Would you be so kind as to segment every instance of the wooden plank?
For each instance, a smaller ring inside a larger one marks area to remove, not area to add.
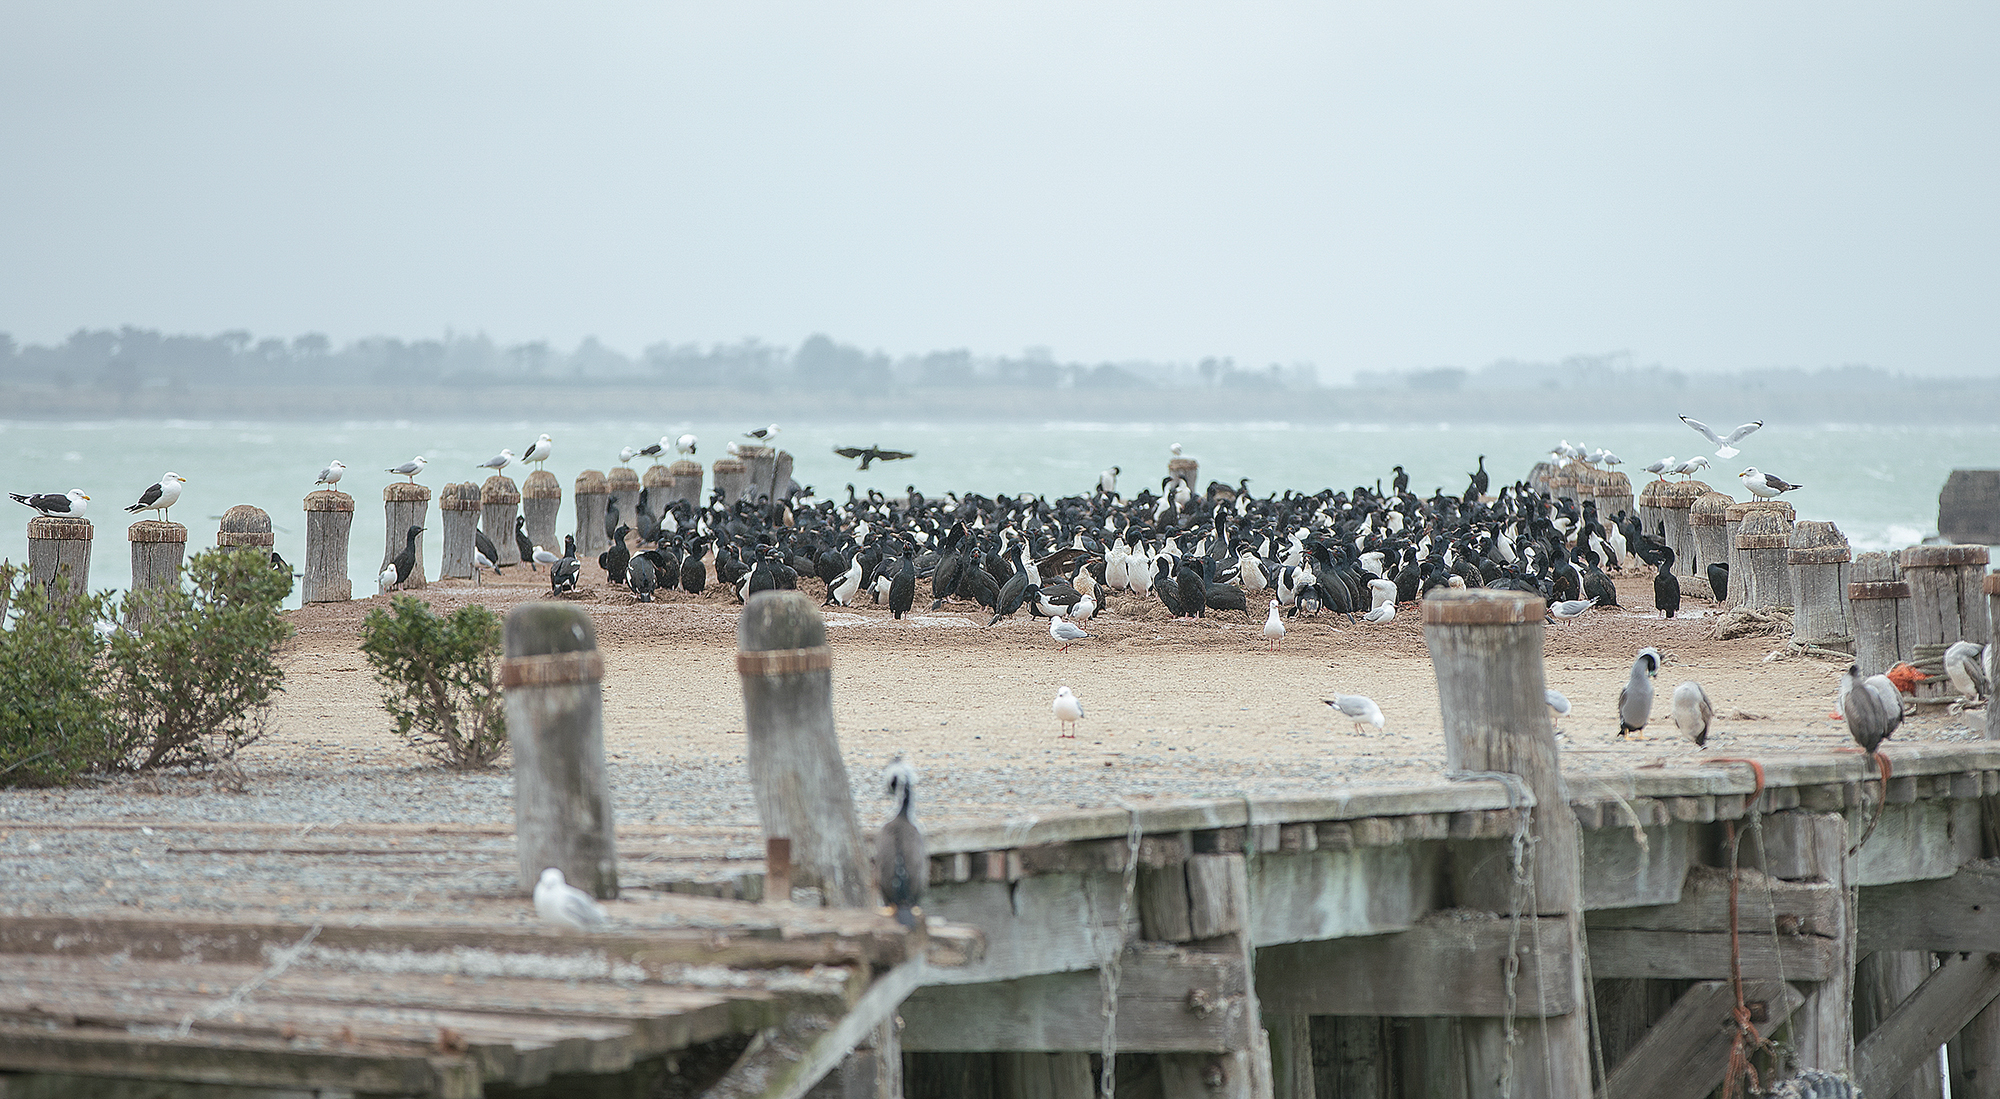
[[[1446,845],[1428,842],[1380,847],[1326,848],[1301,854],[1258,857],[1247,868],[1250,897],[1247,933],[1257,947],[1405,930],[1445,903],[1446,889]]]
[[[242,1088],[232,1086],[60,1074],[0,1074],[0,1099],[77,1099],[80,1095],[93,1099],[355,1099],[355,1092],[344,1089]]]
[[[1899,950],[1927,950],[1939,952],[2000,952],[2000,859],[1966,863],[1950,878],[1873,887],[1860,890],[1858,908],[1860,949],[1864,952]]]
[[[785,1033],[791,1029],[765,1031],[729,1071],[703,1094],[709,1099],[801,1099],[868,1035],[889,1018],[921,982],[925,962],[920,957],[901,964],[876,978],[846,1013],[815,1033],[808,1044],[796,1041],[804,1034]],[[781,1033],[784,1039],[771,1040]]]
[[[1891,951],[1864,955],[1857,963],[1854,980],[1854,1008],[1855,1032],[1864,1039],[1892,1015],[1898,1007],[1929,978],[1933,970],[1933,955],[1920,951]],[[1942,1083],[1935,1058],[1924,1058],[1915,1065],[1911,1073],[1886,1090],[1897,1099],[1942,1099]]]
[[[1791,1029],[1798,1067],[1845,1074],[1850,1068],[1853,1045],[1852,991],[1856,952],[1854,927],[1848,905],[1834,907],[1834,932],[1825,938],[1832,952],[1830,974],[1809,990],[1807,998],[1795,1016]],[[1847,895],[1851,860],[1847,858],[1848,842],[1845,819],[1835,814],[1786,813],[1796,853],[1843,898]]]
[[[1843,898],[1837,888],[1826,882],[1796,882],[1777,880],[1754,871],[1745,871],[1738,893],[1739,928],[1744,935],[1768,935],[1775,929],[1779,934],[1836,936],[1842,921]],[[1593,934],[1601,929],[1630,929],[1672,931],[1726,932],[1729,927],[1729,883],[1726,871],[1702,867],[1690,872],[1679,902],[1654,906],[1603,909],[1587,913],[1586,926]]]
[[[1058,874],[1027,877],[1015,883],[972,882],[932,886],[926,897],[925,912],[952,922],[981,928],[987,936],[983,958],[955,970],[930,970],[925,978],[929,984],[982,983],[1036,974],[1092,969],[1138,932],[1138,910],[1135,903],[1128,915],[1130,927],[1118,927],[1118,911],[1123,885],[1120,874],[1076,875]]]
[[[1142,937],[1149,940],[1165,942],[1186,942],[1196,937],[1194,933],[1185,861],[1178,864],[1157,868],[1140,868],[1135,885],[1135,897]]]
[[[1314,1080],[1314,1062],[1312,1034],[1314,1018],[1303,1015],[1275,1015],[1265,1011],[1263,1021],[1271,1052],[1274,1099],[1315,1099],[1318,1092]]]
[[[2000,959],[1986,954],[1969,957],[1950,957],[1878,1027],[1862,1040],[1854,1052],[1855,1076],[1867,1095],[1886,1095],[1928,1058],[1935,1058],[1937,1049],[2000,994]]]
[[[1630,827],[1610,827],[1582,832],[1582,893],[1584,908],[1627,908],[1635,906],[1672,904],[1679,898],[1688,869],[1692,827],[1685,823],[1643,829],[1644,844]]]
[[[1243,920],[1248,903],[1248,890],[1245,858],[1240,855],[1191,855],[1185,866],[1189,916],[1192,938],[1199,940],[1237,933],[1242,930]]]
[[[1103,1041],[1103,984],[1095,971],[1037,976],[979,985],[928,986],[913,992],[902,1011],[904,1049],[911,1052],[975,1051],[1099,1051]],[[1232,955],[1142,944],[1127,953],[1122,961],[1116,1017],[1117,1048],[1122,1052],[1229,1051],[1246,1049],[1252,1021],[1245,1002],[1248,988],[1244,965]]]
[[[1257,1077],[1242,1055],[1198,1053],[1163,1053],[1159,1060],[1162,1099],[1268,1099],[1257,1095]]]
[[[1619,929],[1589,930],[1588,935],[1592,973],[1595,978],[1718,979],[1730,977],[1730,943],[1728,934]],[[1826,980],[1835,970],[1837,947],[1834,940],[1813,936],[1773,936],[1768,934],[1740,936],[1742,970],[1745,977],[1817,981]]]
[[[1393,1065],[1384,1018],[1374,1016],[1341,1017],[1328,1016],[1314,1019],[1314,1027],[1323,1055],[1319,1061],[1314,1087],[1317,1092],[1336,1099],[1393,1099]]]
[[[1873,886],[1906,881],[1950,877],[1963,864],[1981,857],[1982,839],[1979,802],[1956,799],[1936,799],[1884,807],[1874,833],[1854,856],[1854,885]],[[1850,823],[1851,842],[1859,839],[1865,822],[1857,812]],[[1878,794],[1871,784],[1867,795],[1871,813]]]
[[[995,1058],[995,1099],[1093,1099],[1096,1089],[1090,1070],[1089,1054],[1077,1052],[1017,1052],[1002,1054]]]
[[[1728,981],[1707,981],[1695,983],[1649,1031],[1644,1039],[1611,1070],[1598,1094],[1606,1099],[1701,1099],[1724,1080],[1732,1043],[1733,985]],[[1763,1021],[1754,1024],[1759,1034],[1766,1036],[1786,1021],[1803,1001],[1803,996],[1781,980],[1745,982],[1745,1003],[1764,1005]]]
[[[1259,949],[1256,957],[1257,993],[1263,1009],[1278,1014],[1503,1017],[1509,1009],[1504,963],[1514,931],[1509,920],[1484,917],[1458,919],[1443,916],[1396,934],[1289,944]],[[1516,1012],[1522,1016],[1566,1015],[1576,1007],[1569,954],[1573,934],[1567,920],[1545,917],[1519,925],[1520,968],[1514,986]]]

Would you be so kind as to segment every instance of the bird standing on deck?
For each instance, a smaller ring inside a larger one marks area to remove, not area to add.
[[[1984,647],[1971,642],[1961,640],[1954,643],[1945,651],[1944,666],[1949,679],[1960,694],[1962,704],[1974,704],[1985,701],[1990,694],[1990,682],[1982,660]]]
[[[79,489],[74,488],[63,494],[46,493],[36,494],[9,494],[10,498],[37,511],[44,517],[81,518],[87,509],[90,497]]]
[[[1772,499],[1786,492],[1795,490],[1804,486],[1790,483],[1775,475],[1764,473],[1753,466],[1745,469],[1739,476],[1739,482],[1752,494],[1763,499]]]
[[[913,768],[899,755],[885,769],[888,794],[895,801],[896,809],[877,836],[877,871],[879,888],[884,904],[892,909],[898,923],[908,928],[916,926],[919,904],[927,884],[929,869],[926,841],[913,816],[915,773]]]
[[[320,473],[315,483],[316,486],[321,485],[334,486],[339,482],[346,470],[345,464],[336,459],[329,462]]]
[[[145,510],[153,510],[165,521],[170,521],[170,507],[179,500],[185,479],[170,471],[162,475],[161,479],[144,490],[136,503],[125,508],[129,514]]]
[[[1678,730],[1699,748],[1705,747],[1713,717],[1713,706],[1699,683],[1689,680],[1678,684],[1671,697],[1672,718]]]
[[[1060,686],[1052,705],[1052,710],[1055,716],[1067,731],[1059,735],[1074,738],[1076,724],[1084,717],[1084,708],[1068,686]]]
[[[1062,644],[1061,652],[1066,652],[1070,644],[1077,640],[1087,639],[1091,636],[1078,626],[1066,620],[1062,614],[1052,615],[1049,633],[1052,639]]]
[[[1364,724],[1372,724],[1378,731],[1385,728],[1385,718],[1377,703],[1365,696],[1336,694],[1334,698],[1322,700],[1325,704],[1334,709],[1353,722],[1355,731],[1360,732]]]
[[[1660,667],[1660,655],[1655,648],[1648,647],[1641,650],[1635,659],[1627,683],[1620,691],[1618,703],[1620,722],[1618,737],[1623,740],[1628,734],[1641,732],[1649,721],[1654,694],[1653,680],[1658,674]]]
[[[1861,677],[1858,665],[1851,665],[1841,678],[1841,708],[1851,736],[1863,750],[1873,756],[1879,747],[1898,727],[1903,716],[1901,699],[1895,684],[1885,675]]]
[[[603,906],[587,893],[568,884],[561,869],[550,866],[542,871],[533,893],[533,903],[538,914],[543,919],[574,931],[590,931],[603,927],[608,921],[608,916]]]
[[[412,484],[415,476],[423,471],[427,464],[427,459],[419,454],[409,461],[394,467],[389,467],[384,471],[406,476]]]

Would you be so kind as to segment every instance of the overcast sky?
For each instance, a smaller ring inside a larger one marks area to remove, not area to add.
[[[85,325],[419,337],[451,330],[570,345],[589,334],[630,352],[656,340],[794,342],[815,331],[894,354],[960,346],[988,355],[1042,345],[1075,360],[1233,356],[1242,364],[1316,362],[1324,375],[1629,349],[1638,361],[1691,370],[1863,363],[1916,372],[1988,372],[2000,365],[2000,6],[1988,3],[1195,3],[951,3],[461,4],[86,3],[0,0],[0,331],[44,343]]]

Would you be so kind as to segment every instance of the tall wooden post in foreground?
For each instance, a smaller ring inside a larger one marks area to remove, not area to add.
[[[28,522],[28,565],[30,580],[47,591],[53,591],[54,580],[60,575],[66,582],[64,599],[86,592],[88,588],[91,548],[94,530],[89,519],[37,516]]]
[[[348,574],[348,550],[355,504],[352,496],[336,490],[328,489],[312,492],[303,500],[306,517],[306,549],[302,567],[301,599],[303,603],[348,601],[353,594]]]
[[[1537,802],[1528,826],[1526,889],[1517,888],[1510,865],[1467,867],[1454,874],[1454,887],[1462,904],[1503,914],[1567,922],[1572,987],[1561,990],[1575,1009],[1563,1016],[1513,1019],[1511,1046],[1506,1019],[1468,1018],[1462,1021],[1470,1099],[1507,1095],[1578,1099],[1591,1094],[1581,941],[1580,833],[1561,782],[1556,744],[1545,698],[1543,654],[1545,604],[1540,598],[1519,593],[1478,590],[1435,593],[1424,601],[1424,632],[1438,681],[1448,768],[1452,772],[1503,772],[1518,776]],[[1527,949],[1540,949],[1536,935],[1523,934]],[[1525,1000],[1541,991],[1530,987],[1518,990]]]
[[[520,888],[531,892],[543,868],[559,867],[569,883],[602,899],[618,896],[617,855],[602,736],[602,660],[589,614],[580,607],[560,602],[535,602],[518,605],[506,618],[502,680],[516,785],[517,844]]]

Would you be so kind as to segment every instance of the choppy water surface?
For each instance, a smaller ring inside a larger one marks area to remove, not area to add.
[[[1717,460],[1704,440],[1681,424],[1520,426],[1249,423],[1109,423],[1055,422],[980,423],[786,423],[776,443],[795,455],[795,478],[822,494],[845,498],[845,485],[896,493],[912,482],[928,496],[948,492],[1068,494],[1089,491],[1101,469],[1121,466],[1120,491],[1130,494],[1163,478],[1171,442],[1199,461],[1202,481],[1248,478],[1255,493],[1373,484],[1398,463],[1410,471],[1412,491],[1462,491],[1480,453],[1497,483],[1521,477],[1559,439],[1609,448],[1624,457],[1627,474],[1659,457],[1711,453],[1710,485],[1741,498],[1734,474],[1750,463],[1806,486],[1789,497],[1802,517],[1835,521],[1858,550],[1899,548],[1935,531],[1938,493],[1950,469],[2000,467],[2000,427],[1771,426],[1745,440],[1739,457]],[[550,470],[567,488],[582,468],[610,469],[621,445],[645,446],[665,434],[697,433],[704,465],[753,423],[514,422],[383,422],[0,421],[0,489],[22,493],[83,488],[92,498],[90,516],[98,526],[91,586],[123,588],[130,578],[123,507],[168,469],[190,480],[173,518],[189,526],[191,548],[212,543],[221,512],[240,502],[262,507],[272,514],[279,552],[296,563],[303,552],[302,500],[328,459],[339,458],[351,468],[341,485],[359,504],[350,568],[357,595],[370,592],[381,560],[381,513],[371,505],[391,476],[382,470],[422,453],[431,463],[422,481],[436,490],[448,482],[484,479],[476,464],[507,446],[519,454],[542,431],[556,439]],[[916,458],[859,472],[832,447],[871,444],[916,452]],[[0,557],[24,558],[27,509],[16,508],[14,534],[0,544]],[[436,576],[440,539],[427,536],[428,572]],[[558,530],[575,522],[566,499]]]

